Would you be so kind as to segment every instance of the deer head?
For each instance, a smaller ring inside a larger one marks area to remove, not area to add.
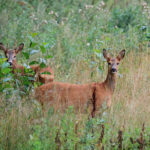
[[[118,72],[118,68],[121,60],[124,58],[125,54],[125,50],[120,51],[117,57],[115,58],[113,58],[104,48],[103,51],[103,55],[106,60],[107,60],[108,66],[108,72],[112,74],[116,74]]]
[[[24,45],[22,42],[17,48],[11,49],[9,49],[4,46],[3,43],[0,43],[0,49],[4,51],[5,55],[5,57],[6,57],[8,62],[11,66],[15,64],[16,62],[16,56],[18,53],[19,52],[23,50]]]

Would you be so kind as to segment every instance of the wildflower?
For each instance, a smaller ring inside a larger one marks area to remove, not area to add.
[[[65,22],[61,21],[61,25],[64,25],[64,23]]]
[[[55,13],[55,16],[58,17],[58,13]]]
[[[45,24],[48,24],[48,21],[47,20],[43,20],[44,25]]]
[[[82,10],[83,9],[79,9],[78,12],[80,13]]]
[[[90,43],[87,43],[87,46],[90,46]]]
[[[147,6],[147,3],[145,2],[142,3],[143,6]]]
[[[93,8],[93,5],[85,5],[85,7],[86,9]]]
[[[54,14],[54,13],[55,12],[51,11],[47,14],[51,15]]]
[[[100,5],[101,3],[101,6],[103,6],[105,5],[104,1],[101,1]]]

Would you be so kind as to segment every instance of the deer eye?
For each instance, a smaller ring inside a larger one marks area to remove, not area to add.
[[[16,56],[13,57],[16,58]]]
[[[116,64],[119,65],[119,63]]]

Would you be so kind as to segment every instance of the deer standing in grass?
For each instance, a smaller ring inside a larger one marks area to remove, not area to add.
[[[125,50],[122,50],[116,58],[112,58],[108,52],[104,49],[103,51],[103,55],[106,60],[107,60],[108,66],[108,73],[105,81],[101,83],[97,83],[83,84],[80,85],[76,84],[63,83],[59,82],[54,82],[46,84],[43,85],[37,88],[35,92],[37,100],[43,105],[48,102],[52,107],[53,105],[55,109],[64,108],[68,106],[73,105],[77,111],[79,109],[82,111],[86,109],[90,109],[90,114],[91,112],[92,117],[94,117],[95,113],[99,110],[105,100],[107,103],[107,107],[111,107],[111,102],[112,96],[114,92],[116,81],[116,77],[120,61],[124,58],[125,54]]]
[[[20,65],[17,63],[16,56],[19,52],[23,50],[24,44],[22,43],[16,48],[12,49],[8,49],[2,44],[4,43],[0,43],[0,49],[4,51],[5,54],[5,58],[6,56],[8,62],[12,68],[13,69],[13,73],[17,73],[18,71],[21,72],[21,75],[25,75],[25,71],[24,73],[25,67],[22,65]],[[31,65],[30,67],[35,73],[37,77],[37,81],[38,79],[41,83],[45,83],[52,82],[54,79],[54,74],[52,70],[49,66],[44,68],[40,68],[40,65]],[[48,74],[41,74],[44,73],[49,71],[50,75]]]

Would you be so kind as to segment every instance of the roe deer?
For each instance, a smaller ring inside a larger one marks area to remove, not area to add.
[[[6,56],[8,62],[12,68],[13,69],[13,73],[16,73],[17,71],[21,72],[21,75],[24,75],[25,74],[24,69],[25,71],[25,67],[22,65],[20,65],[17,63],[16,56],[19,52],[23,50],[24,44],[22,43],[16,48],[15,48],[11,50],[12,49],[8,49],[2,44],[4,43],[0,43],[0,49],[4,51],[5,55],[5,58]],[[50,82],[54,80],[54,74],[52,70],[49,66],[44,68],[40,68],[40,65],[31,65],[30,68],[34,71],[36,75],[38,80],[42,83],[45,83]],[[50,73],[50,75],[46,74],[43,73],[48,72]]]
[[[125,50],[122,50],[116,58],[112,58],[109,54],[104,48],[103,51],[103,55],[106,60],[107,60],[108,66],[108,73],[105,81],[101,83],[97,83],[81,84],[82,85],[65,83],[58,82],[54,82],[42,85],[35,90],[36,98],[42,105],[42,106],[47,102],[56,109],[58,109],[58,107],[64,107],[72,105],[77,109],[79,108],[84,111],[84,108],[89,109],[92,116],[93,118],[96,112],[99,110],[103,102],[106,101],[107,103],[107,107],[110,107],[111,103],[112,95],[114,91],[115,87],[116,80],[116,76],[118,69],[119,64],[122,59],[124,58],[125,54]]]

